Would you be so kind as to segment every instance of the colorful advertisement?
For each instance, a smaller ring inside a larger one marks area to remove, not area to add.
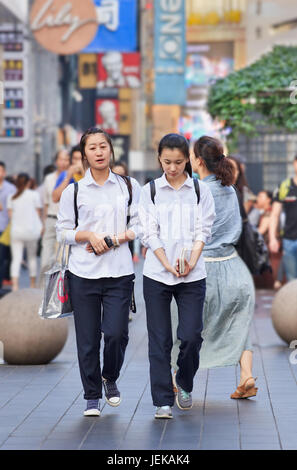
[[[123,53],[116,51],[111,51],[103,54],[102,53],[98,54],[98,76],[97,89],[110,88],[139,88],[141,81],[140,69],[141,63],[139,53]]]
[[[232,42],[189,44],[187,50],[185,82],[187,98],[179,124],[179,132],[183,133],[188,139],[195,140],[206,134],[220,138],[224,138],[221,134],[222,123],[212,119],[207,110],[207,104],[209,89],[212,84],[218,79],[223,78],[230,74],[234,69],[234,55]]]
[[[119,131],[119,101],[115,99],[96,99],[96,125],[111,134],[117,134]]]
[[[137,0],[94,0],[96,8],[98,21],[99,25],[97,33],[93,41],[85,48],[83,52],[103,52],[111,50],[115,50],[123,52],[131,52],[137,49]]]
[[[184,105],[186,98],[185,82],[186,36],[185,0],[176,0],[173,2],[157,0],[155,4],[155,93],[154,100],[156,104],[169,104]]]

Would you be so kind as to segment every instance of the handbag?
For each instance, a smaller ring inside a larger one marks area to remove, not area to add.
[[[235,247],[239,255],[246,264],[252,275],[258,275],[268,271],[272,272],[272,270],[269,259],[269,252],[263,237],[256,228],[249,221],[241,198],[236,187],[233,186],[237,196],[242,220],[242,233]]]
[[[44,296],[38,314],[45,319],[54,319],[67,317],[73,314],[73,310],[69,290],[69,282],[68,259],[69,249],[64,240],[60,245],[57,253],[55,262],[52,268],[44,274],[45,283],[44,288]]]

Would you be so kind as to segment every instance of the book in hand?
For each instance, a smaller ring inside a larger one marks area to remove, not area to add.
[[[186,253],[188,251],[184,248],[183,248],[180,255],[179,260],[179,273],[183,275],[185,273],[186,265],[185,260],[186,262]]]

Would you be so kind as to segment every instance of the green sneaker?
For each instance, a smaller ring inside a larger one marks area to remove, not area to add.
[[[176,396],[176,403],[178,407],[182,410],[187,410],[191,409],[193,405],[191,393],[189,393],[182,389],[177,383],[176,378],[176,374],[174,374],[173,377],[174,386],[175,386],[177,391]]]

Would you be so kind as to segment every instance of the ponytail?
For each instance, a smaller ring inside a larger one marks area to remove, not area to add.
[[[217,180],[221,181],[222,186],[230,186],[233,184],[234,174],[234,169],[232,164],[229,160],[223,153],[223,147],[220,141],[212,137],[207,136],[203,136],[195,143],[194,148],[194,153],[196,158],[202,158],[204,162],[207,169],[216,176]]]

